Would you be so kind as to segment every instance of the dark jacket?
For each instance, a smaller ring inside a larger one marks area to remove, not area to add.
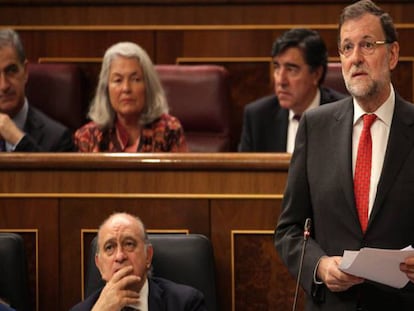
[[[241,137],[238,149],[243,152],[286,152],[287,136],[287,131],[289,123],[289,110],[280,107],[279,102],[275,94],[260,99],[247,105],[244,111],[243,125]],[[320,105],[336,101],[345,97],[345,95],[328,88],[320,88],[321,94]]]
[[[301,284],[307,294],[307,311],[323,311],[388,310],[408,311],[414,309],[414,285],[411,281],[402,290],[367,281],[342,292],[332,292],[323,285],[316,286],[313,281],[313,273],[320,256],[342,256],[344,250],[358,250],[363,247],[370,247],[388,249],[401,249],[414,242],[414,193],[413,189],[414,173],[414,105],[403,100],[396,94],[395,107],[389,135],[387,148],[374,202],[366,231],[362,232],[355,203],[353,183],[352,154],[353,108],[352,97],[306,112],[302,117],[297,134],[295,150],[290,164],[286,189],[283,200],[282,210],[275,234],[275,244],[281,258],[294,276],[298,274],[303,238],[303,225],[308,217],[312,219],[311,237],[306,246],[301,277]],[[357,309],[358,304],[362,309]]]
[[[149,284],[148,311],[207,311],[205,304],[203,293],[192,287],[175,283],[166,279],[155,277],[148,278]],[[70,311],[87,311],[91,310],[101,294],[102,288],[101,288],[88,297],[83,301],[74,306]]]
[[[25,135],[15,148],[15,152],[53,152],[74,151],[74,146],[72,138],[72,134],[68,128],[50,118],[36,108],[29,106],[27,118],[24,128]]]

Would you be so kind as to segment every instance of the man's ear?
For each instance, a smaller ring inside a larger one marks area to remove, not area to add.
[[[101,269],[100,262],[98,254],[95,254],[95,264],[100,272],[101,272]]]
[[[399,58],[399,49],[400,51],[399,43],[395,41],[396,42],[390,43],[389,52],[389,69],[392,70],[397,66]]]
[[[26,59],[23,64],[23,68],[25,80],[24,79],[25,83],[27,83],[28,79],[28,74],[29,76],[28,69],[28,60]]]
[[[146,256],[146,267],[148,270],[151,266],[153,255],[153,246],[150,244],[147,245]]]
[[[313,76],[314,78],[313,83],[315,86],[319,86],[319,82],[322,76],[323,72],[323,68],[324,67],[320,66],[313,71]]]

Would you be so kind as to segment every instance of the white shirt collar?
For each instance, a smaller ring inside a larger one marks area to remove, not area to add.
[[[390,94],[386,101],[374,112],[379,120],[380,120],[386,125],[390,128],[392,120],[395,104],[395,92],[393,87],[391,83]],[[358,103],[356,99],[354,97],[353,101],[354,111],[354,115],[353,124],[355,125],[366,112],[364,111]]]
[[[146,280],[140,291],[139,296],[139,303],[136,305],[128,305],[128,307],[134,308],[141,311],[148,311],[148,303],[149,289],[148,278],[146,278]]]
[[[302,114],[307,111],[317,107],[320,105],[320,100],[321,96],[320,89],[318,88],[314,98],[311,102],[310,104],[305,110]],[[289,121],[292,121],[295,114],[292,110],[289,110]]]
[[[29,108],[27,98],[25,98],[24,103],[20,111],[13,117],[13,121],[19,129],[23,131],[24,130],[24,126],[26,122],[27,118],[28,110]]]

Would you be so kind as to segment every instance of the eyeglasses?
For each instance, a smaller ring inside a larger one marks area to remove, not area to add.
[[[372,41],[363,40],[358,43],[358,46],[360,50],[363,55],[370,55],[374,53],[375,49],[379,46],[391,43],[384,40],[376,41],[372,42]],[[341,54],[346,57],[348,57],[354,52],[355,48],[355,44],[349,42],[344,44],[338,48],[340,54]]]

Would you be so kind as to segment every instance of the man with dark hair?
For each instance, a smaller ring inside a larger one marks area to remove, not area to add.
[[[399,45],[396,31],[390,16],[370,0],[362,0],[348,6],[344,9],[340,18],[338,46],[346,88],[353,96],[305,113],[298,129],[295,148],[290,165],[282,206],[282,210],[275,232],[275,247],[292,275],[297,276],[302,265],[300,283],[306,294],[306,310],[324,311],[391,310],[405,311],[414,310],[414,257],[408,257],[396,266],[408,280],[404,288],[399,288],[366,279],[361,275],[350,275],[341,266],[345,250],[357,251],[364,247],[401,250],[414,242],[414,194],[413,190],[414,172],[414,105],[401,98],[395,90],[391,81],[391,73],[397,65],[399,56]],[[307,218],[311,218],[313,224],[303,257],[304,225]]]
[[[317,32],[309,29],[298,28],[287,31],[275,41],[272,48],[274,89],[276,94],[259,99],[245,106],[242,133],[238,151],[247,152],[292,152],[300,116],[306,111],[319,106],[346,97],[343,94],[321,86],[325,78],[327,67],[327,50],[324,42]]]
[[[28,101],[25,96],[25,88],[28,77],[27,61],[21,40],[16,32],[10,29],[0,30],[0,151],[33,152],[64,151],[74,151],[71,132],[64,126],[48,117],[44,114],[35,108],[30,106]],[[45,93],[49,90],[44,90]]]

